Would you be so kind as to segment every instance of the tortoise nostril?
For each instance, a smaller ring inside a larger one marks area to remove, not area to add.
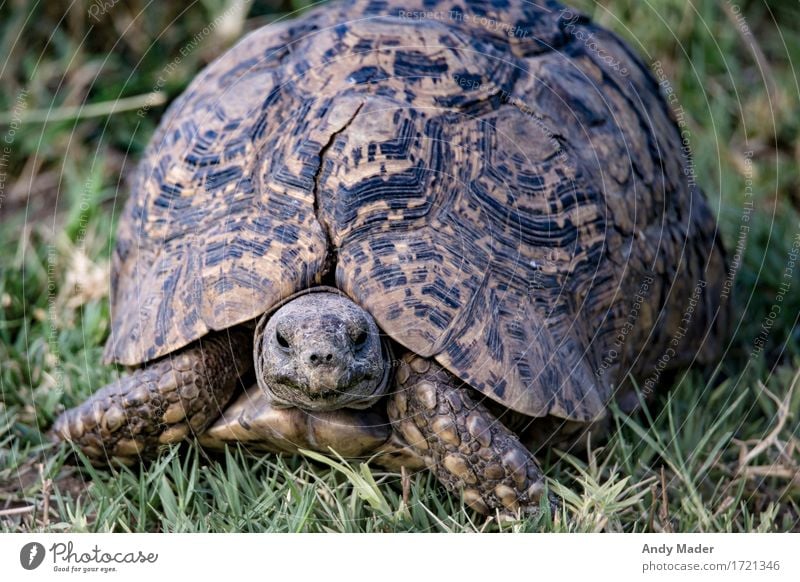
[[[316,353],[311,353],[308,359],[310,363],[314,365],[324,363],[330,363],[333,359],[333,354],[331,353],[324,354]]]

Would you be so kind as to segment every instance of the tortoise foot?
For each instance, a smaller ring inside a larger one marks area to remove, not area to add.
[[[533,456],[517,437],[496,419],[483,404],[475,400],[469,389],[448,372],[431,360],[408,354],[397,371],[397,390],[391,397],[388,409],[389,415],[395,427],[409,445],[424,458],[427,465],[449,491],[461,491],[466,504],[480,513],[487,514],[498,512],[504,516],[537,513],[545,490],[543,475]]]
[[[242,347],[250,345],[251,335],[244,330],[210,336],[175,354],[134,372],[101,389],[80,405],[61,414],[51,430],[54,436],[75,445],[87,455],[93,464],[104,465],[113,462],[129,465],[143,457],[152,456],[160,446],[179,442],[191,434],[200,434],[219,415],[233,393],[239,377],[250,369],[253,361],[249,350]]]

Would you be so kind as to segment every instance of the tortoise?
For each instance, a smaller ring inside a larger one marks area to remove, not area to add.
[[[104,359],[133,369],[57,419],[54,432],[82,450],[95,463],[134,463],[193,435],[210,448],[241,442],[256,452],[335,451],[345,457],[368,459],[385,468],[430,469],[449,491],[461,491],[465,504],[479,512],[537,512],[546,486],[536,455],[545,446],[579,447],[588,434],[603,434],[613,401],[627,412],[661,385],[670,371],[714,364],[726,334],[725,255],[707,200],[694,180],[693,166],[673,111],[647,67],[618,37],[558,2],[408,0],[404,2],[352,0],[324,5],[297,18],[255,30],[202,71],[168,109],[131,181],[131,193],[119,225],[112,267],[111,328]]]

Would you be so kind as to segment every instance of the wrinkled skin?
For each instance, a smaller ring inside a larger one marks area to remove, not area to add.
[[[386,389],[388,375],[379,330],[372,317],[354,303],[333,293],[312,293],[298,297],[264,320],[256,331],[255,354],[258,384],[271,396],[274,405],[294,406],[309,411],[333,410],[343,408],[363,409],[372,406]]]

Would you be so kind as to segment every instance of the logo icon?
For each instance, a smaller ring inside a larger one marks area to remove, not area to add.
[[[30,542],[23,546],[20,552],[20,562],[23,568],[27,570],[33,570],[40,566],[45,557],[45,549],[43,545],[37,542]]]

